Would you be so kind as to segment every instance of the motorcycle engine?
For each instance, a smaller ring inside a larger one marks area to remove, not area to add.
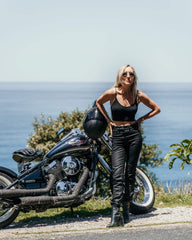
[[[69,194],[72,190],[72,189],[76,184],[76,182],[69,182],[59,181],[58,183],[57,181],[56,188],[57,195]]]
[[[78,178],[81,168],[81,161],[77,158],[73,156],[67,156],[62,159],[61,162],[62,169],[66,178],[65,180],[59,180],[56,184],[56,191],[57,195],[70,194],[72,191],[73,187],[77,184],[78,180]]]
[[[68,156],[64,158],[63,158],[61,162],[62,166],[62,168],[64,172],[67,176],[74,176],[78,174],[81,168],[81,164],[79,160],[76,157],[72,156]]]

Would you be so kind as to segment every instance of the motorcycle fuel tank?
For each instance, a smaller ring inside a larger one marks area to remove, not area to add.
[[[66,154],[75,152],[80,151],[85,151],[89,150],[89,143],[87,139],[84,135],[80,134],[76,135],[73,135],[66,138],[64,137],[61,141],[57,143],[55,147],[49,151],[46,155],[46,157],[51,159],[56,158],[60,158],[66,155]]]

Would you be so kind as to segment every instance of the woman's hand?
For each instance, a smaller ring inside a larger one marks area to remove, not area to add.
[[[140,118],[137,120],[138,126],[139,131],[141,131],[141,123],[145,120],[142,118]]]
[[[109,124],[111,136],[113,135],[113,132],[112,127],[116,125],[111,121],[110,120]]]

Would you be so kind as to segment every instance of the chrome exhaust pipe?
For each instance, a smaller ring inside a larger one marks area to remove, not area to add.
[[[49,180],[47,185],[46,188],[38,189],[6,189],[0,190],[0,198],[17,198],[27,196],[39,196],[45,194],[49,192],[53,186],[53,185],[56,180],[56,176],[52,174],[49,174]]]
[[[20,201],[19,206],[36,205],[53,205],[53,206],[61,203],[61,202],[65,203],[64,202],[77,199],[80,191],[82,187],[87,179],[88,178],[89,170],[88,168],[84,167],[82,176],[81,177],[78,183],[75,185],[74,190],[72,194],[67,196],[46,196],[28,197],[24,197],[19,199]]]

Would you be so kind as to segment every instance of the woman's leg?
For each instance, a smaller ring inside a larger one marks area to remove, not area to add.
[[[124,141],[123,139],[119,137],[120,138],[113,138],[112,160],[112,174],[111,179],[112,193],[113,197],[111,203],[111,204],[116,206],[119,207],[121,206],[123,196],[124,188],[124,170],[126,158],[126,151],[124,145]]]
[[[119,133],[113,129],[113,137],[112,158],[112,166],[111,183],[112,193],[113,197],[111,202],[112,208],[111,222],[110,223],[107,227],[112,227],[123,226],[124,222],[122,214],[120,211],[120,207],[122,202],[124,186],[124,169],[125,163],[126,153],[123,142],[124,142],[122,136],[121,138],[121,134],[117,134]]]
[[[129,212],[130,202],[132,199],[134,192],[135,180],[136,168],[138,160],[142,145],[142,138],[140,133],[139,131],[135,134],[130,134],[127,146],[127,159],[125,171],[125,191],[123,199],[123,213],[124,223],[128,223],[130,221],[129,216]]]
[[[136,170],[137,164],[141,149],[142,145],[142,139],[141,135],[139,131],[138,131],[134,134],[130,134],[127,149],[127,160],[125,172],[125,191],[124,200],[130,202],[134,193],[134,189],[135,181]]]

